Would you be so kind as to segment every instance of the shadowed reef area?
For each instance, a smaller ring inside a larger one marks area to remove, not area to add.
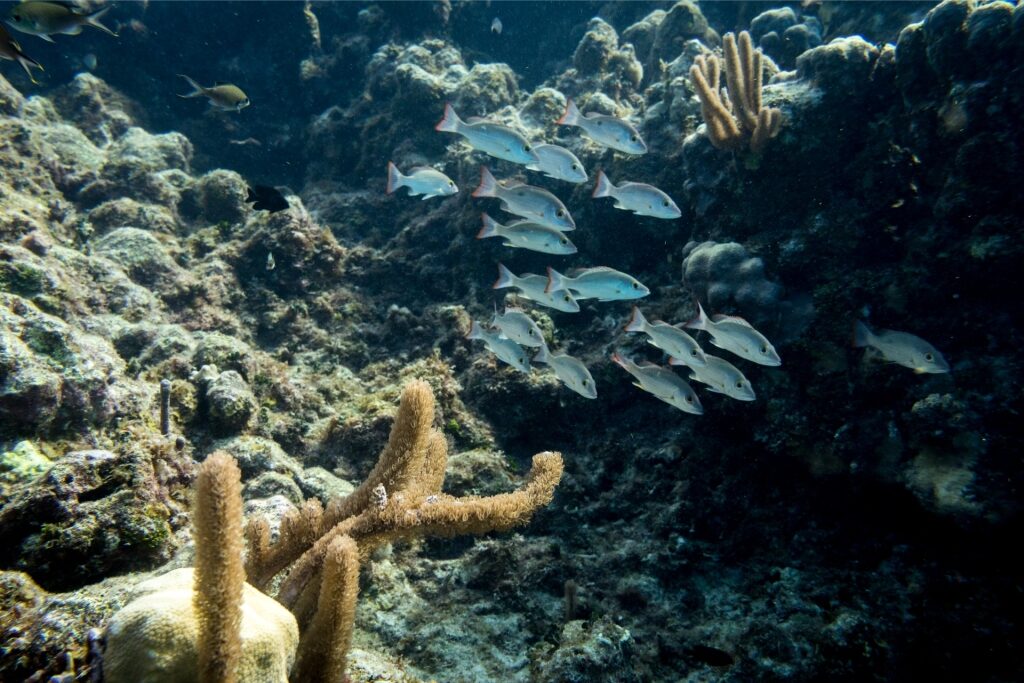
[[[10,27],[20,47],[46,71],[0,60],[0,681],[100,681],[109,624],[126,623],[131,601],[156,586],[192,596],[192,574],[218,546],[235,561],[220,605],[263,599],[272,641],[292,648],[245,680],[268,680],[301,679],[314,668],[341,680],[532,683],[686,681],[1012,681],[1024,679],[1019,544],[1021,535],[1024,246],[1018,233],[1024,216],[1024,6],[1001,1],[725,3],[674,2],[114,3],[101,19],[118,37],[88,26],[51,44]],[[478,237],[483,211],[505,225],[514,219],[477,189],[481,168],[553,192],[571,214],[573,253],[541,253]],[[447,103],[465,122],[476,115],[531,142],[564,146],[586,170],[587,182],[570,183],[486,154],[440,127]],[[638,330],[633,303],[648,321],[693,322],[699,304],[714,319],[692,339],[740,368],[756,399],[711,391]],[[644,285],[643,298],[575,295],[579,312],[561,312],[508,289],[492,289],[500,264],[549,285],[578,268],[606,265]],[[517,305],[559,360],[516,370],[467,333]],[[677,411],[668,395],[635,387],[611,355],[657,364],[694,387],[704,414]],[[458,188],[427,199],[387,190],[389,160],[405,174],[427,165]],[[757,329],[782,362],[756,362],[723,349],[712,322]],[[646,153],[616,151],[599,132],[566,124],[570,103],[643,139]],[[594,197],[599,170],[622,191],[626,180],[652,185],[672,201],[647,213],[620,209],[651,194]],[[242,87],[249,105],[216,111],[177,74]],[[247,198],[252,186],[276,186],[289,208],[258,211]],[[597,398],[570,388],[563,353],[584,366]],[[399,447],[415,394],[422,403],[414,446]],[[231,517],[218,527],[232,541],[202,544],[210,512]],[[187,646],[226,653],[198,635]],[[229,609],[217,633],[238,627]]]

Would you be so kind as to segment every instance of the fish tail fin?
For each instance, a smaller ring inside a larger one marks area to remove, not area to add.
[[[457,115],[450,103],[446,103],[442,119],[435,125],[435,130],[441,132],[448,132],[457,133],[463,122]]]
[[[615,188],[608,179],[605,173],[601,169],[598,173],[595,187],[592,193],[592,198],[598,198],[611,196],[611,191]]]
[[[484,331],[480,324],[476,320],[472,321],[470,329],[464,338],[471,340],[478,339],[485,339]]]
[[[547,293],[564,289],[567,289],[564,275],[561,274],[550,267],[547,267],[548,281],[545,291]]]
[[[502,264],[498,262],[498,270],[499,276],[492,286],[492,289],[500,289],[514,286],[514,274],[506,267]]]
[[[707,330],[709,320],[699,301],[696,301],[698,312],[696,316],[685,324],[684,327],[692,329],[703,330]]]
[[[533,359],[534,362],[546,364],[550,363],[550,354],[546,344],[542,343]]]
[[[34,66],[42,71],[46,71],[40,63],[24,54],[19,52],[16,57],[17,60],[24,70],[33,84],[38,84],[38,82],[33,75],[30,67]]]
[[[478,197],[496,197],[497,181],[486,166],[481,166],[481,176],[480,183],[471,196],[475,198]]]
[[[853,347],[862,347],[869,346],[873,335],[870,329],[860,320],[856,320],[853,324],[851,343]]]
[[[177,95],[182,98],[192,98],[202,96],[206,90],[195,81],[188,76],[183,74],[178,74],[178,76],[182,78],[193,88],[192,92],[182,95]]]
[[[387,181],[386,194],[390,195],[396,190],[401,187],[404,177],[393,162],[389,161],[387,168]]]
[[[628,371],[630,371],[630,361],[617,352],[614,352],[610,357],[613,362]]]
[[[107,6],[93,13],[83,17],[83,23],[98,29],[115,37],[118,37],[118,34],[100,22],[100,19],[108,12],[112,9],[112,6]]]
[[[565,111],[562,116],[555,122],[559,125],[577,125],[581,114],[579,110],[571,98],[567,100]]]
[[[499,236],[498,230],[501,226],[498,222],[485,213],[482,213],[482,226],[475,239],[482,239],[492,237]]]
[[[632,315],[624,330],[628,332],[643,332],[648,323],[637,306],[633,306],[632,311]]]

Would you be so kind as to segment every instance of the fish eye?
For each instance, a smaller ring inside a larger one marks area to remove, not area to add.
[[[669,208],[669,201],[665,200],[664,202],[663,200],[663,206],[667,208],[668,206]]]
[[[767,347],[763,346],[762,346],[760,350],[761,353],[763,354],[767,354],[768,352],[768,351]]]
[[[693,398],[690,396],[686,396],[685,399],[688,403],[693,403]]]
[[[560,240],[562,245],[568,244],[568,240],[564,238],[563,238]]]
[[[564,297],[564,301],[569,302],[571,301],[571,299],[569,295],[567,293]]]
[[[531,146],[529,145],[525,145],[524,147],[524,151],[528,152],[531,151]]]
[[[589,385],[589,380],[585,379],[582,381],[582,385],[585,387]]]
[[[639,285],[637,282],[633,282],[632,284],[632,288],[635,289],[639,289]]]
[[[560,218],[564,217],[565,215],[565,211],[559,208],[556,212],[556,216]]]
[[[691,351],[691,355],[694,357],[697,357],[698,355],[698,351],[695,349]]]
[[[634,134],[635,135],[631,135],[630,139],[634,142],[638,141],[638,136]]]
[[[925,360],[930,362],[934,360],[934,356],[930,353],[926,353],[925,356]]]
[[[579,168],[578,164],[573,163],[571,166],[571,169],[574,170],[578,170]]]
[[[529,331],[528,329],[528,334],[531,336],[535,336],[535,334],[534,330],[530,329]]]
[[[448,184],[450,188],[451,187],[455,187],[455,186],[454,182],[449,180]]]
[[[735,388],[742,388],[743,386],[743,382],[741,381],[737,381],[735,386],[737,387]]]

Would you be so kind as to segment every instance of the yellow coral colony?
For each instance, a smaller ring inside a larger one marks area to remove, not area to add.
[[[550,502],[564,469],[560,453],[546,452],[535,455],[526,484],[514,492],[488,497],[454,497],[441,493],[448,448],[444,437],[432,428],[435,400],[428,384],[416,380],[405,387],[387,445],[366,481],[347,498],[332,501],[324,511],[315,499],[283,519],[277,543],[270,544],[269,524],[263,519],[250,521],[247,531],[249,549],[246,566],[249,582],[265,591],[273,578],[292,565],[276,592],[278,600],[293,611],[303,631],[292,681],[340,681],[354,619],[359,564],[381,545],[398,540],[428,535],[449,536],[509,529],[527,522],[536,510]]]
[[[760,51],[754,49],[748,32],[742,31],[737,40],[733,33],[727,33],[723,38],[724,69],[726,78],[726,91],[721,86],[722,60],[714,55],[696,57],[690,69],[691,79],[699,99],[708,137],[715,147],[721,149],[737,149],[749,140],[749,148],[755,154],[760,153],[769,139],[775,137],[781,128],[782,114],[778,108],[763,108],[761,99],[762,93],[763,58]]]

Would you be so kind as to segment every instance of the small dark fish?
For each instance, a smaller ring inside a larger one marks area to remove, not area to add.
[[[285,210],[290,206],[282,193],[275,188],[268,186],[257,185],[248,189],[247,203],[253,203],[254,210],[265,210],[273,213]]]

